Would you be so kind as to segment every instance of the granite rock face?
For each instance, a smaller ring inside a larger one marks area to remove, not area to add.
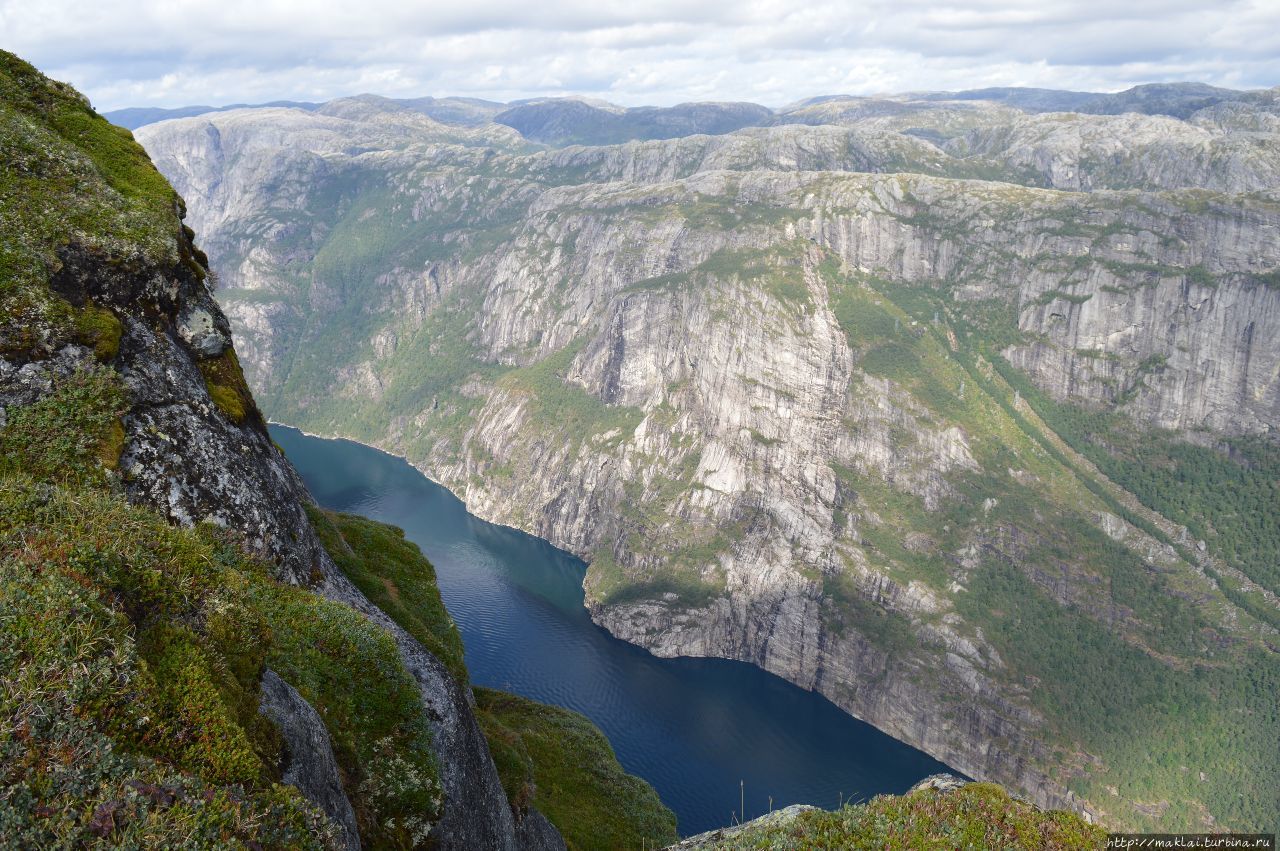
[[[282,776],[283,782],[297,787],[307,799],[317,806],[341,828],[346,849],[357,851],[361,846],[354,812],[343,788],[330,737],[319,715],[292,686],[268,668],[262,678],[260,712],[277,726],[285,743],[286,758]]]
[[[588,559],[587,603],[596,622],[659,655],[717,656],[748,661],[827,696],[845,709],[974,777],[1006,783],[1042,807],[1095,808],[1066,789],[1069,775],[1045,743],[1052,722],[966,607],[968,589],[984,564],[1010,565],[1059,606],[1085,609],[1102,629],[1145,630],[1144,614],[1111,599],[1098,568],[1063,555],[1045,556],[1065,515],[1132,550],[1150,572],[1232,624],[1245,622],[1199,564],[1114,514],[1096,492],[1112,485],[1050,456],[1019,424],[1028,409],[991,363],[1001,357],[1051,397],[1189,436],[1273,435],[1280,424],[1280,196],[1276,196],[1274,98],[1263,92],[1249,105],[1214,103],[1186,117],[1037,114],[994,103],[823,102],[790,114],[797,122],[720,135],[534,150],[501,125],[446,126],[389,105],[315,115],[280,109],[227,113],[145,127],[139,137],[191,204],[223,283],[221,294],[255,391],[273,416],[316,432],[357,438],[402,455],[460,494],[475,514],[537,534]]]

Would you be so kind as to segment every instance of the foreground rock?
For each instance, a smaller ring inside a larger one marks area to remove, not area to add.
[[[206,259],[182,224],[182,203],[133,141],[92,113],[82,97],[0,51],[0,128],[6,184],[3,309],[0,313],[0,467],[7,501],[5,640],[20,636],[31,598],[9,573],[14,545],[34,529],[70,538],[44,555],[44,569],[28,581],[54,581],[66,571],[100,594],[107,622],[132,624],[108,656],[125,668],[107,683],[160,708],[179,706],[175,721],[142,716],[133,726],[148,731],[141,744],[119,749],[161,754],[171,771],[254,788],[252,802],[269,801],[278,822],[249,812],[244,791],[209,788],[188,794],[180,783],[156,784],[152,763],[143,758],[126,799],[105,801],[82,821],[97,837],[147,835],[143,818],[168,819],[191,799],[232,811],[233,826],[223,828],[210,813],[202,829],[242,842],[300,844],[298,832],[312,812],[265,778],[280,750],[257,726],[260,688],[264,713],[283,730],[286,778],[342,828],[340,844],[359,848],[346,774],[378,764],[350,752],[381,753],[404,776],[372,778],[377,785],[429,788],[431,781],[402,759],[408,748],[433,748],[442,799],[409,816],[430,830],[411,842],[458,849],[554,847],[554,829],[519,833],[471,708],[471,695],[430,653],[364,598],[338,570],[307,519],[309,495],[272,440],[240,370],[226,319],[210,294]],[[416,705],[423,734],[408,742],[360,742],[362,718],[325,719],[344,727],[345,773],[342,778],[315,708],[262,664],[273,640],[264,622],[277,616],[279,631],[320,632],[328,643],[298,648],[294,657],[378,646],[379,633],[344,606],[392,633],[401,661],[369,659],[368,684],[396,686],[405,669],[421,700],[364,710],[393,713]],[[37,844],[60,842],[38,822],[52,814],[38,807],[5,822]],[[104,539],[87,538],[91,524],[120,514],[119,496],[148,511],[127,516],[130,526]],[[91,704],[43,716],[72,726],[94,717]],[[24,802],[48,789],[30,784],[20,761],[11,782]],[[9,712],[32,714],[30,700],[6,699],[5,731],[23,727]],[[16,656],[6,668],[6,695],[23,694],[10,678],[25,676]],[[308,840],[321,848],[333,839],[319,818]],[[131,728],[107,713],[111,735],[130,735]],[[76,601],[65,594],[50,604],[48,619]],[[382,789],[359,788],[367,813]],[[342,608],[292,586],[315,586]],[[155,516],[199,533],[171,533]],[[162,724],[196,723],[197,731],[167,730]],[[52,520],[39,513],[51,506],[70,506]],[[186,583],[176,597],[165,583]],[[79,511],[83,530],[66,520]],[[136,672],[140,655],[152,667]],[[227,587],[205,587],[220,576]],[[69,688],[65,700],[83,698]]]
[[[850,805],[831,813],[797,804],[733,827],[693,836],[671,847],[675,849],[849,849],[982,847],[993,851],[1032,848],[1054,851],[1080,851],[1105,848],[1106,832],[1067,812],[1044,812],[988,784],[970,784],[950,775],[937,775],[919,783],[902,796],[879,796],[864,804]]]

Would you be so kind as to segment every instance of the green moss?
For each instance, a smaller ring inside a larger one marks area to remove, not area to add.
[[[212,400],[218,408],[230,421],[238,425],[243,424],[249,415],[259,416],[252,394],[249,389],[234,349],[229,348],[219,357],[199,359],[198,364],[205,379],[206,386]]]
[[[80,371],[57,380],[52,393],[32,405],[9,408],[7,425],[0,432],[0,472],[21,471],[34,477],[63,482],[100,481],[105,468],[114,468],[123,448],[124,434],[119,418],[125,408],[124,394],[118,376],[105,366]]]
[[[562,834],[570,851],[590,851],[634,847],[641,842],[657,848],[677,841],[675,818],[648,784],[622,770],[606,738],[586,718],[577,713],[494,690],[476,688],[476,715],[488,740],[505,790],[516,811],[532,804],[550,820]]]
[[[48,281],[61,264],[57,252],[74,243],[114,263],[177,262],[180,201],[131,135],[96,115],[82,96],[65,85],[51,81],[19,58],[0,50],[0,232],[5,236],[0,248],[0,342],[22,340],[22,327],[44,327],[43,341],[80,338],[85,324],[103,326],[107,320],[96,317],[76,317],[48,287]],[[102,357],[111,353],[111,328],[88,328],[98,336],[94,345]]]
[[[335,829],[293,790],[279,786],[280,734],[258,711],[261,676],[268,663],[312,701],[329,727],[367,848],[405,848],[423,844],[441,805],[439,777],[418,685],[402,664],[393,637],[352,609],[274,580],[270,567],[245,555],[231,534],[212,527],[176,530],[157,514],[125,505],[110,474],[123,450],[126,400],[119,376],[105,365],[57,378],[51,392],[35,404],[8,407],[0,437],[0,789],[0,834],[24,847],[77,847],[104,842],[128,847],[311,848],[335,846]],[[48,287],[68,245],[124,272],[183,263],[200,278],[207,261],[179,230],[180,201],[129,134],[95,115],[83,98],[6,53],[0,53],[0,347],[3,353],[38,360],[69,341],[89,346],[104,364],[118,357],[122,327],[116,315],[91,303],[76,308]],[[233,351],[199,363],[214,404],[236,423],[259,415]]]
[[[123,328],[120,322],[110,310],[90,305],[76,312],[76,323],[81,341],[92,347],[98,360],[103,363],[107,363],[115,359],[119,351]]]
[[[211,399],[218,408],[230,421],[238,425],[243,423],[246,415],[245,408],[240,394],[233,389],[225,386],[214,384],[208,384],[208,390]]]
[[[1021,851],[1034,848],[1044,851],[1081,851],[1106,848],[1107,832],[1072,813],[1057,811],[1042,812],[1026,803],[1012,799],[1002,788],[991,784],[974,783],[949,792],[927,789],[900,796],[879,796],[866,803],[846,806],[834,812],[808,811],[767,826],[749,828],[709,848],[760,849],[828,849],[844,851],[868,851],[884,849],[912,849],[916,851],[952,851],[957,848],[978,851]]]
[[[459,683],[465,685],[468,680],[461,637],[440,596],[434,568],[415,544],[406,540],[401,529],[357,516],[308,507],[308,512],[324,546],[341,570],[371,600],[416,638],[444,664]]]
[[[268,776],[266,766],[254,749],[248,733],[217,687],[218,676],[214,669],[215,657],[204,649],[202,640],[188,628],[166,622],[158,622],[147,628],[139,637],[139,651],[150,679],[151,703],[157,712],[144,737],[149,751],[168,762],[181,765],[206,781],[216,784],[250,784]]]
[[[104,469],[113,471],[118,469],[120,459],[124,449],[127,438],[122,421],[118,418],[114,418],[107,425],[105,435],[100,439],[98,451],[98,460]]]

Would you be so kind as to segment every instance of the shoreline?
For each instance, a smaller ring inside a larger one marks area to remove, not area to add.
[[[461,503],[467,513],[491,525],[519,532],[539,540],[578,559],[588,566],[592,563],[585,556],[567,549],[533,532],[486,517],[473,511],[464,498],[460,495],[448,484],[435,478],[428,472],[406,457],[380,446],[342,435],[329,435],[310,432],[298,426],[266,418],[267,426],[276,426],[292,429],[308,437],[324,440],[346,441],[376,451],[405,463],[429,481],[444,489]]]
[[[964,765],[969,759],[957,759],[958,753],[942,753],[922,747],[923,742],[915,742],[896,734],[889,729],[837,702],[833,696],[818,688],[803,689],[825,699],[847,716],[868,725],[893,740],[930,756],[948,767],[951,772],[979,781],[997,782],[1026,794],[1033,794],[1019,785],[983,777],[984,772],[975,771],[973,765]],[[374,450],[403,462],[424,477],[457,498],[467,513],[492,525],[522,533],[576,557],[589,567],[589,560],[532,532],[473,513],[464,499],[445,483],[439,481],[405,457],[379,446],[344,436],[311,433],[297,426],[268,419],[268,424],[294,429],[305,436],[325,440],[341,440]],[[637,648],[655,658],[702,658],[744,663],[764,673],[797,687],[804,688],[789,678],[750,660],[715,654],[663,654],[644,644],[621,637],[598,620],[586,601],[584,593],[583,608],[587,610],[593,625],[615,640]],[[1077,798],[1064,786],[1054,791],[1064,798],[1062,802],[1043,807],[1085,813],[1096,819],[1096,813],[1089,803]],[[583,574],[583,591],[587,574]]]
[[[593,616],[583,596],[580,609],[588,616],[583,626],[597,632],[611,644],[615,643],[628,649],[642,651],[644,656],[658,662],[679,659],[705,661],[711,663],[746,667],[740,674],[766,677],[783,685],[800,691],[820,701],[841,717],[864,726],[899,745],[939,762],[945,771],[957,776],[972,777],[970,773],[906,739],[896,735],[879,725],[839,704],[821,689],[805,688],[787,677],[749,660],[714,654],[674,654],[658,653],[644,644],[626,639],[616,634]],[[345,441],[361,448],[374,450],[386,458],[404,462],[415,472],[456,498],[466,513],[496,527],[514,531],[569,555],[574,555],[546,539],[514,526],[493,522],[472,513],[464,501],[446,485],[437,481],[403,456],[357,439],[316,433],[282,422],[271,420],[268,425],[293,430],[305,437],[325,441]],[[498,686],[533,700],[540,700],[578,712],[583,711],[565,704],[558,700],[535,696],[507,686]],[[807,805],[812,805],[815,799],[807,798]]]

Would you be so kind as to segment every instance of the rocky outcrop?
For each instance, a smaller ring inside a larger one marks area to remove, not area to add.
[[[563,851],[566,847],[565,841],[548,819],[535,809],[530,808],[519,820],[516,827],[517,833],[518,847],[530,851]]]
[[[964,832],[959,822],[972,819],[969,829],[985,830],[993,822],[1020,821],[1028,829],[1022,836],[1041,836],[1033,824],[1044,815],[1040,808],[1030,807],[1020,799],[1007,797],[1002,790],[996,790],[976,813],[960,816],[960,809],[949,817],[937,818],[936,811],[954,801],[957,793],[983,788],[949,774],[937,774],[920,781],[898,798],[887,796],[876,798],[869,806],[876,807],[887,803],[889,812],[859,823],[852,817],[860,806],[853,804],[831,817],[824,829],[807,829],[799,824],[815,817],[830,816],[813,806],[793,805],[736,825],[692,836],[670,847],[670,851],[682,849],[725,849],[777,847],[783,838],[804,847],[840,848],[845,847],[898,847],[919,842],[921,834],[934,833],[930,838],[941,845],[954,840],[954,836]],[[908,804],[896,813],[891,810],[919,793],[949,796],[940,800],[930,799],[934,813],[916,814],[919,821],[914,821]],[[1088,836],[1082,836],[1061,847],[1092,847],[1103,837],[1100,831],[1080,825]],[[912,834],[915,841],[889,836],[896,831]],[[1044,836],[1043,841],[1054,848],[1059,846]],[[1059,819],[1063,813],[1048,814],[1048,819]]]
[[[357,851],[361,846],[354,812],[343,788],[330,737],[319,715],[292,686],[268,668],[262,677],[260,712],[277,726],[286,745],[282,777],[283,782],[294,786],[310,801],[322,810],[342,831],[345,847],[351,851]]]
[[[473,698],[469,690],[459,684],[438,659],[362,594],[336,569],[326,576],[319,589],[327,598],[349,605],[392,634],[400,649],[402,661],[419,686],[425,710],[432,721],[433,744],[440,761],[441,784],[444,790],[444,813],[432,835],[444,845],[458,849],[485,848],[512,851],[523,848],[510,807],[489,754],[487,745],[472,712]]]
[[[786,824],[802,813],[816,810],[817,808],[807,805],[796,804],[780,809],[735,826],[722,828],[689,837],[669,848],[674,849],[701,849],[723,847],[723,843],[733,840],[742,834],[760,828],[766,828]]]
[[[207,521],[234,531],[246,547],[274,564],[281,579],[300,584],[319,584],[319,591],[362,612],[394,634],[405,664],[419,684],[430,723],[444,790],[444,816],[431,833],[439,848],[525,848],[472,711],[471,696],[430,653],[365,598],[344,577],[320,544],[303,508],[311,500],[299,478],[274,444],[236,368],[226,321],[196,268],[113,260],[71,247],[65,251],[53,288],[74,305],[91,303],[111,311],[122,327],[120,343],[109,364],[121,375],[128,397],[119,470],[129,500],[153,508],[183,526]],[[269,715],[282,726],[295,758],[284,771],[297,771],[298,786],[349,830],[349,811],[331,794],[332,776],[316,737],[314,710],[276,687],[271,674],[264,687]],[[56,379],[99,362],[94,350],[72,342],[48,351],[30,350],[0,358],[0,408],[33,403],[49,393]],[[216,399],[216,389],[234,394],[242,409]],[[177,236],[187,255],[194,251],[184,235]]]

